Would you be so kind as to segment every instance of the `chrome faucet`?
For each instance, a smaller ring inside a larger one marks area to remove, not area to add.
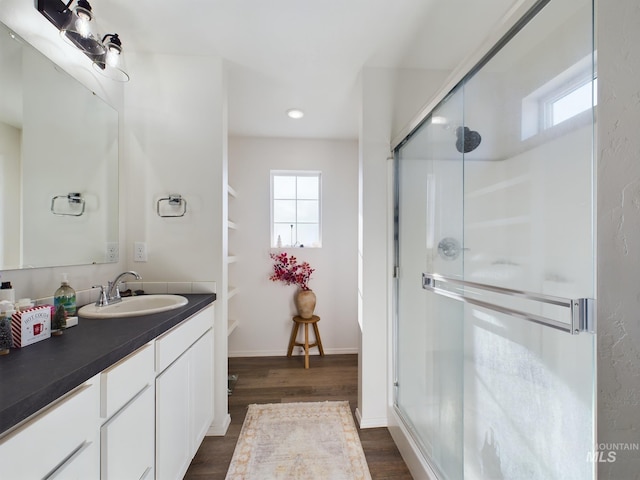
[[[116,276],[115,280],[108,282],[106,295],[110,303],[116,303],[121,301],[121,297],[119,289],[119,284],[121,283],[121,279],[126,275],[130,275],[134,276],[137,280],[141,280],[142,278],[137,272],[133,271],[126,271]]]
[[[116,276],[114,280],[108,282],[107,286],[97,285],[93,288],[100,288],[100,295],[95,305],[98,306],[104,306],[122,301],[121,295],[119,289],[119,285],[123,277],[127,275],[133,275],[137,280],[141,280],[142,278],[136,271],[126,271]]]

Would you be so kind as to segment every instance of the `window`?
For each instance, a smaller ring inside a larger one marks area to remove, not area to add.
[[[593,86],[589,75],[567,91],[547,101],[545,105],[546,115],[546,119],[545,124],[547,128],[554,126],[578,114],[595,106],[597,97],[593,93],[597,88],[597,78],[593,80]]]
[[[522,101],[522,126],[521,139],[524,140],[540,133],[545,130],[550,129],[596,106],[597,79],[593,71],[592,60],[591,56],[587,56],[561,73],[527,96]]]
[[[321,247],[321,172],[299,171],[271,171],[271,247]]]

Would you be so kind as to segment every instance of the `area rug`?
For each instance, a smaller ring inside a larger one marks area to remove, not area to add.
[[[249,406],[226,478],[228,480],[252,480],[293,479],[334,480],[371,479],[367,464],[349,406],[348,401],[266,404],[253,404]]]

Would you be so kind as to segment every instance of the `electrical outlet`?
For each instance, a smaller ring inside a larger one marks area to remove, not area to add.
[[[134,262],[146,262],[147,260],[147,250],[146,243],[144,242],[135,242],[134,245]]]
[[[106,244],[105,261],[108,263],[117,263],[119,260],[119,243],[115,242],[109,242]]]

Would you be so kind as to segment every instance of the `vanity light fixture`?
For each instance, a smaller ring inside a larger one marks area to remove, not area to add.
[[[117,34],[106,34],[102,41],[106,49],[105,54],[97,57],[94,61],[93,65],[96,70],[103,75],[113,80],[118,81],[125,82],[129,80],[129,76],[126,72],[121,42]]]
[[[75,9],[71,10],[69,8],[72,2],[66,5],[66,9],[70,12],[65,23],[60,30],[60,35],[69,43],[76,46],[89,55],[101,55],[105,53],[105,48],[100,39],[90,4],[87,0],[78,0]]]
[[[302,110],[298,109],[290,109],[286,111],[288,117],[292,118],[293,119],[300,119],[304,117],[304,113]]]
[[[65,40],[79,49],[92,60],[97,71],[109,78],[119,81],[128,81],[129,77],[125,70],[122,54],[122,43],[117,34],[107,34],[101,37],[97,29],[91,6],[87,0],[76,0],[76,8],[70,8],[75,0],[70,0],[66,3],[62,0],[37,0],[36,5],[38,11],[58,29]]]

